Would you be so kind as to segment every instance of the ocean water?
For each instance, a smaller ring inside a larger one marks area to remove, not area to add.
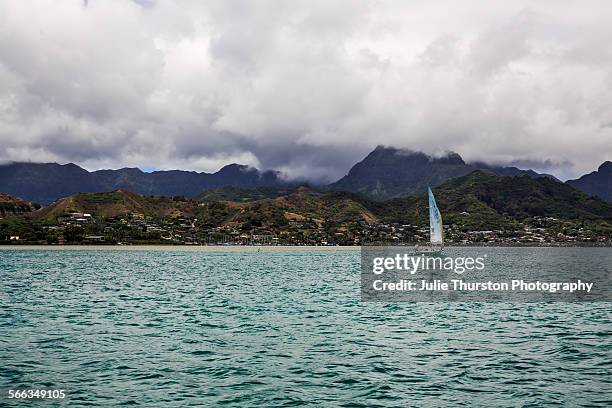
[[[374,407],[421,406],[612,406],[612,303],[372,303],[360,301],[360,253],[358,249],[252,248],[176,249],[156,248],[132,250],[83,248],[78,250],[0,249],[0,406],[26,406],[29,402],[6,400],[7,389],[65,389],[66,399],[60,402],[37,401],[36,405],[89,406],[311,406]],[[519,262],[527,255],[545,258],[565,253],[589,260],[612,257],[612,249],[563,249],[487,248]]]

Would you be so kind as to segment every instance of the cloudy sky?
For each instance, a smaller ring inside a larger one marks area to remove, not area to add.
[[[565,180],[593,170],[605,160],[612,160],[612,3],[608,1],[344,1],[326,0],[258,1],[0,0],[0,161],[74,162],[88,169],[128,167],[214,171],[231,162],[281,170],[291,177],[335,179],[379,143],[437,154],[453,149],[466,159],[517,164],[552,173]]]

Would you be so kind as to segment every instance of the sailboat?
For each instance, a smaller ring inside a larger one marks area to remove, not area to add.
[[[443,249],[443,230],[442,217],[437,205],[432,191],[430,187],[428,187],[429,210],[430,232],[430,245],[427,247],[420,247],[417,245],[414,252],[434,254],[441,253]]]

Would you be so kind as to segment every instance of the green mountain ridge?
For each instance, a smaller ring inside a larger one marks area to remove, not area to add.
[[[10,163],[0,165],[0,191],[47,205],[59,199],[81,192],[105,192],[122,189],[148,195],[158,195],[195,197],[204,190],[218,188],[229,185],[240,187],[274,186],[281,187],[289,184],[280,178],[280,173],[273,171],[262,171],[245,165],[229,164],[214,173],[175,170],[144,172],[137,168],[124,168],[113,170],[99,170],[90,172],[72,163],[62,165],[55,163]]]
[[[300,181],[287,179],[280,173],[272,170],[262,171],[245,165],[229,164],[213,174],[179,170],[144,172],[137,168],[124,168],[113,170],[99,170],[90,172],[72,163],[63,165],[55,163],[10,163],[0,165],[0,191],[45,205],[80,192],[106,192],[121,189],[147,195],[184,196],[205,201],[253,200],[278,197],[288,193],[299,185]],[[330,184],[316,186],[327,191],[347,191],[356,192],[377,200],[415,196],[425,192],[427,186],[436,187],[450,179],[463,176],[478,169],[502,176],[517,176],[526,175],[533,178],[549,178],[557,180],[552,176],[518,168],[478,162],[466,163],[459,154],[451,152],[439,157],[430,156],[421,152],[382,146],[378,146],[350,169],[347,175]],[[567,183],[587,193],[612,201],[612,163],[606,162],[597,171]]]
[[[595,223],[605,229],[612,227],[612,205],[598,198],[590,196],[567,185],[548,178],[533,178],[526,176],[515,177],[499,176],[481,171],[475,171],[465,176],[449,180],[434,190],[437,202],[446,224],[456,224],[465,230],[487,230],[513,227],[517,223],[537,217],[551,217],[578,223]],[[389,200],[381,207],[381,211],[387,213],[381,219],[424,224],[428,216],[426,194],[415,198]]]
[[[136,222],[144,232],[152,225],[165,225],[167,230],[177,225],[188,225],[186,235],[190,228],[199,233],[213,233],[284,236],[311,239],[316,236],[317,242],[338,242],[346,244],[394,236],[395,231],[402,231],[403,239],[425,240],[428,226],[428,202],[426,194],[383,201],[373,200],[357,193],[337,191],[319,191],[303,186],[296,189],[223,189],[203,193],[201,201],[183,197],[146,196],[123,190],[104,193],[82,193],[61,199],[49,206],[16,218],[29,221],[21,221],[22,232],[24,222],[30,222],[33,227],[37,225],[75,224],[75,213],[89,213],[96,221],[83,226],[100,235],[102,224],[112,227],[119,219],[123,223]],[[557,239],[612,241],[612,204],[581,192],[568,185],[549,178],[498,176],[489,172],[475,171],[467,175],[449,180],[434,189],[449,241],[469,241],[476,232],[497,237],[524,239],[533,229],[546,230],[546,239],[552,242]],[[5,224],[4,236],[13,234]],[[3,233],[0,223],[0,239]]]
[[[196,199],[206,202],[227,201],[245,202],[268,198],[275,198],[291,194],[295,191],[295,188],[283,187],[266,187],[244,188],[232,186],[227,186],[217,189],[205,190],[196,197]]]

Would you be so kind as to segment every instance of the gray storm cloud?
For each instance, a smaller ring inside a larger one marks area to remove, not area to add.
[[[114,0],[9,2],[0,2],[0,161],[45,161],[74,162],[89,168],[136,166],[161,169],[176,168],[211,171],[231,162],[281,170],[291,177],[332,180],[343,175],[351,165],[379,143],[435,154],[452,149],[468,160],[507,164],[522,163],[567,179],[592,170],[605,160],[612,160],[612,27],[607,20],[612,8],[609,2],[435,2],[423,2],[283,1],[124,1]]]

